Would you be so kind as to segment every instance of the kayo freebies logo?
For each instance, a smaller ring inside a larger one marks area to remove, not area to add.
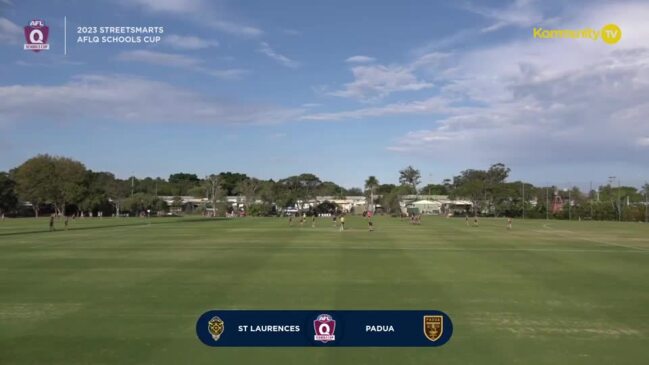
[[[49,31],[49,27],[45,25],[44,20],[32,20],[28,25],[24,27],[24,32],[25,38],[27,43],[24,46],[24,50],[31,50],[35,52],[39,52],[43,50],[49,50],[50,48],[48,41]]]

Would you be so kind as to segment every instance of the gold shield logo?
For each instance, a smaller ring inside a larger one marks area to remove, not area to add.
[[[424,325],[424,333],[427,339],[434,342],[438,340],[442,336],[443,332],[443,322],[444,318],[440,315],[426,315],[423,317]]]
[[[221,320],[218,316],[214,316],[208,323],[208,330],[212,337],[215,341],[219,340],[219,339],[221,335],[224,331],[224,323],[222,319]]]

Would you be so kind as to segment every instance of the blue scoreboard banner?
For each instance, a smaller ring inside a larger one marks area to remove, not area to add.
[[[328,346],[417,347],[442,346],[452,337],[453,327],[450,317],[441,311],[431,310],[323,310],[319,311],[307,310],[212,310],[200,315],[196,325],[197,335],[201,342],[209,346],[220,347],[267,346],[315,346],[324,347]]]

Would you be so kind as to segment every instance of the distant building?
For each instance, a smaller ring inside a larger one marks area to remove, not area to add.
[[[441,212],[442,204],[440,201],[424,200],[418,200],[411,203],[406,206],[407,210],[416,210],[419,214],[430,215],[439,215]]]
[[[471,201],[459,199],[451,199],[446,195],[405,195],[401,197],[400,204],[403,213],[406,213],[415,211],[420,214],[429,215],[452,215],[463,214],[474,206]]]

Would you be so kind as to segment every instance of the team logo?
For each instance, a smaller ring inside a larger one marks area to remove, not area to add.
[[[29,25],[24,27],[24,32],[25,38],[27,43],[24,46],[24,50],[31,50],[37,52],[44,50],[49,50],[50,47],[48,43],[49,27],[45,25],[44,21],[40,20],[32,20]]]
[[[434,342],[438,340],[442,336],[443,332],[443,316],[439,315],[426,315],[423,317],[424,321],[424,333],[427,339]]]
[[[330,341],[335,341],[335,328],[336,322],[330,315],[326,314],[320,314],[314,322],[314,327],[315,333],[314,340],[323,342],[321,343],[326,343]]]
[[[223,320],[219,317],[215,315],[208,323],[208,330],[214,340],[215,341],[219,340],[220,337],[224,331],[224,324]]]

